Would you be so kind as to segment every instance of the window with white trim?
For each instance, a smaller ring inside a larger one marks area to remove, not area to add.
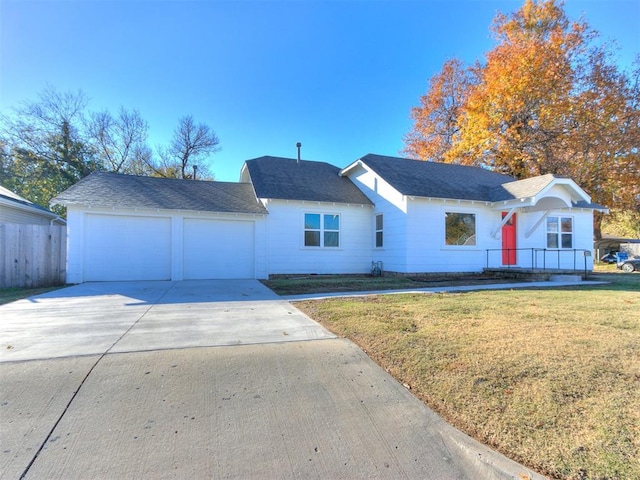
[[[445,212],[445,245],[466,246],[476,246],[476,215],[471,213]]]
[[[547,248],[552,249],[573,249],[573,219],[570,217],[548,216],[546,221],[547,229]]]
[[[339,247],[340,243],[340,214],[335,214],[304,213],[304,246],[311,247]]]
[[[383,248],[383,214],[377,214],[375,217],[375,244],[376,248]]]

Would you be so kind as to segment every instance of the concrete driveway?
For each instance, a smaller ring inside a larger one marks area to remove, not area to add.
[[[85,283],[16,302],[0,307],[2,318],[0,344],[0,361],[30,360],[96,354],[156,350],[177,348],[265,343],[330,338],[334,336],[256,280],[209,280],[174,282],[121,282]]]
[[[0,307],[0,479],[236,478],[419,478],[424,479],[541,478],[448,426],[349,341],[335,337],[257,281],[222,281],[87,283]]]

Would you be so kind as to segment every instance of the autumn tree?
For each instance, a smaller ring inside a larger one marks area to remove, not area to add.
[[[590,67],[580,82],[580,90],[574,94],[570,118],[572,131],[563,137],[560,149],[565,168],[563,172],[570,176],[599,202],[611,207],[615,217],[640,222],[640,61],[631,76],[619,71],[607,58],[606,52],[597,49],[592,55]],[[600,212],[596,212],[594,225],[596,237],[600,238],[600,228],[603,217]]]
[[[538,3],[528,0],[522,8],[510,17],[498,14],[491,29],[497,44],[487,55],[478,85],[470,91],[464,114],[459,121],[460,129],[454,148],[450,150],[447,160],[458,158],[464,163],[480,164],[520,178],[547,173],[557,173],[562,164],[558,157],[558,141],[565,131],[567,115],[570,110],[570,101],[573,88],[573,62],[577,61],[584,39],[585,25],[569,22],[561,8],[552,1]]]
[[[446,62],[441,73],[435,76],[426,95],[421,100],[421,105],[411,112],[416,121],[412,130],[405,138],[405,151],[421,158],[481,166],[521,178],[550,173],[572,176],[598,202],[613,208],[638,210],[640,203],[638,156],[639,106],[638,72],[624,73],[612,62],[607,47],[594,43],[598,35],[584,22],[571,22],[566,16],[561,4],[551,0],[540,1],[526,0],[522,8],[511,15],[497,14],[491,29],[496,45],[486,56],[484,64],[473,68],[473,81],[468,81],[469,70],[456,61]],[[455,124],[448,122],[447,109],[436,108],[448,84],[463,87],[456,97],[463,103],[448,111],[455,113]],[[595,235],[599,237],[601,216],[596,214]],[[450,139],[442,143],[442,136],[433,133],[447,131]]]
[[[420,106],[411,109],[411,117],[415,122],[412,131],[405,136],[406,147],[404,153],[413,158],[432,159],[440,159],[444,158],[453,145],[455,135],[459,132],[459,119],[471,88],[477,84],[477,68],[466,68],[460,60],[453,59],[446,62],[440,72],[432,77],[429,83],[428,93],[420,97]]]
[[[203,123],[196,124],[192,116],[180,117],[169,146],[158,150],[161,162],[155,169],[157,174],[164,176],[182,178],[193,178],[193,165],[197,166],[201,176],[211,177],[207,163],[208,157],[219,150],[219,139],[213,130],[207,125]]]

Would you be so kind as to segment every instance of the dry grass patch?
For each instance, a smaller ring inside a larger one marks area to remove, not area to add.
[[[1,305],[15,301],[32,296],[37,295],[62,288],[64,288],[61,286],[57,287],[28,288],[0,288],[0,305]]]
[[[265,285],[280,295],[291,295],[313,293],[325,293],[412,289],[458,285],[468,285],[494,283],[503,283],[513,281],[489,277],[479,274],[470,273],[463,276],[456,276],[444,274],[438,275],[403,277],[405,276],[392,276],[372,277],[368,275],[322,275],[285,277],[262,281]]]
[[[410,385],[413,392],[452,424],[517,461],[553,478],[570,479],[640,479],[640,276],[629,277],[616,286],[559,290],[494,291],[429,295],[401,295],[300,302],[295,305],[338,334],[352,339],[401,382]]]

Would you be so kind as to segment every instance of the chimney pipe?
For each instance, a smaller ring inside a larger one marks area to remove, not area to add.
[[[299,165],[300,159],[300,151],[302,144],[299,142],[296,143],[297,151],[297,162]]]

